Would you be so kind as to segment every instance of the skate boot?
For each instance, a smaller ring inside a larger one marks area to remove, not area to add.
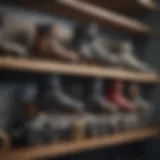
[[[155,73],[155,71],[148,66],[145,62],[143,62],[136,58],[135,54],[134,56],[133,45],[132,46],[131,42],[126,42],[128,41],[124,42],[121,45],[121,49],[120,58],[124,66],[128,69],[128,68],[131,69],[136,70],[134,71],[146,72]]]
[[[115,65],[119,65],[119,60],[116,56],[112,55],[109,51],[105,49],[101,41],[102,41],[101,36],[99,33],[99,30],[97,24],[92,23],[87,26],[86,25],[78,26],[75,30],[74,42],[73,42],[76,49],[80,56],[81,57],[93,63],[94,62],[98,63],[99,64],[112,66]]]
[[[74,113],[82,113],[84,110],[84,105],[82,101],[75,99],[64,93],[62,86],[60,81],[61,81],[60,77],[56,76],[54,77],[52,77],[50,81],[47,89],[42,95],[39,101],[39,107],[43,110],[52,110],[57,112]]]
[[[91,96],[90,94],[89,101],[89,102],[87,106],[89,110],[89,111],[97,113],[97,112],[100,113],[117,113],[117,106],[108,101],[107,100],[103,95],[103,92],[104,84],[102,79],[95,79],[93,82]]]
[[[112,102],[114,104],[118,106],[119,110],[129,112],[134,112],[134,108],[135,109],[133,104],[127,99],[124,97],[122,92],[123,92],[124,85],[122,81],[120,80],[118,80],[114,82],[107,88],[106,98]]]

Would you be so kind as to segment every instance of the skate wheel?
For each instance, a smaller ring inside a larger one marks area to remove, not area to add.
[[[11,142],[9,136],[5,131],[1,130],[0,131],[0,151],[8,150],[10,148],[11,144]]]

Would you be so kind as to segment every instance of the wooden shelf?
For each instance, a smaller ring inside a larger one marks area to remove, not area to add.
[[[142,23],[137,20],[129,18],[119,14],[103,8],[96,5],[92,4],[79,0],[52,0],[54,1],[46,0],[26,0],[14,0],[14,2],[16,1],[18,5],[29,8],[36,9],[40,11],[44,11],[58,14],[59,15],[67,17],[81,21],[86,22],[94,21],[98,22],[101,26],[108,27],[114,29],[118,29],[122,31],[126,31],[133,34],[139,34],[146,35],[150,34],[150,29],[146,24]]]
[[[94,4],[94,5],[107,9],[111,10],[115,12],[117,12],[121,14],[128,15],[136,15],[143,14],[150,11],[156,11],[160,9],[158,4],[154,1],[156,0],[113,0],[109,1],[99,0],[83,0],[83,1]]]
[[[143,7],[149,10],[154,11],[159,11],[160,9],[159,3],[158,5],[155,1],[156,0],[138,0],[138,4]]]
[[[4,57],[0,57],[0,69],[3,70],[10,70],[27,72],[46,73],[53,73],[66,74],[78,76],[85,76],[92,77],[97,76],[95,77],[114,78],[128,80],[142,82],[155,83],[159,83],[159,76],[157,76],[153,74],[142,73],[138,72],[126,71],[121,69],[109,68],[95,66],[91,65],[77,64],[67,64],[58,62],[43,60],[26,59],[8,58]]]
[[[109,10],[105,9],[104,9],[93,4],[92,4],[78,0],[58,0],[59,4],[63,7],[68,7],[66,8],[71,9],[72,13],[71,12],[72,16],[74,11],[75,17],[77,14],[78,18],[80,15],[83,16],[81,19],[85,17],[86,17],[88,23],[89,19],[91,21],[96,21],[103,25],[111,28],[119,29],[127,31],[134,33],[141,34],[149,34],[150,32],[150,28],[146,25],[134,19],[131,19],[129,18],[113,12]],[[66,15],[66,10],[64,14]],[[88,16],[88,20],[87,18]]]
[[[4,152],[0,154],[0,159],[5,160],[15,160],[19,159],[28,160],[39,158],[47,157],[51,156],[53,157],[66,155],[79,152],[86,150],[94,149],[96,148],[115,146],[123,144],[132,143],[130,142],[140,141],[158,136],[158,129],[148,128],[147,129],[143,129],[135,131],[128,131],[128,132],[111,135],[105,136],[100,138],[99,136],[98,138],[86,139],[78,141],[69,142],[65,144],[61,144],[44,146],[40,146],[28,148],[20,149],[16,149],[9,151]]]

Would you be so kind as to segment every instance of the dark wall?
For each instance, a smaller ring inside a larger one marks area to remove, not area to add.
[[[160,53],[159,55],[160,49],[160,30],[159,32],[160,24],[160,12],[154,12],[145,17],[143,20],[148,23],[151,27],[153,31],[153,34],[149,36],[145,47],[145,52],[144,57],[148,63],[153,64],[151,65],[159,71],[160,71]],[[159,160],[160,158],[160,138],[155,138],[154,140],[150,141],[144,145],[144,152],[145,156],[144,159],[150,160],[148,159]],[[153,119],[154,123],[159,127],[160,121],[160,115],[159,117],[160,109],[160,86],[158,85],[155,86],[149,89],[151,90],[149,94],[151,96],[149,96],[152,103],[155,108],[155,113]]]

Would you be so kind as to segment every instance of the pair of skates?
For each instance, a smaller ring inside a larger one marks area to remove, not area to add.
[[[102,37],[96,24],[92,23],[88,25],[79,25],[72,30],[70,29],[65,29],[55,24],[37,24],[33,22],[29,22],[13,16],[9,15],[4,15],[2,19],[2,25],[0,29],[0,44],[1,52],[6,54],[13,55],[20,57],[41,57],[73,63],[86,62],[93,63],[97,63],[102,65],[116,67],[120,67],[128,69],[132,69],[137,71],[148,72],[154,72],[146,63],[141,61],[134,55],[133,46],[129,41],[120,42],[120,43],[110,41],[103,37]]]
[[[108,134],[121,132],[138,128],[146,127],[150,123],[152,108],[152,106],[141,97],[140,91],[138,91],[138,86],[132,84],[131,91],[128,95],[134,90],[134,94],[131,96],[124,96],[123,92],[124,86],[123,81],[118,80],[114,81],[105,87],[103,80],[99,78],[92,80],[91,86],[91,90],[87,99],[87,101],[79,100],[74,97],[69,95],[65,93],[60,77],[55,76],[49,81],[47,90],[42,92],[44,93],[37,100],[36,106],[40,109],[41,113],[39,115],[37,110],[35,110],[33,105],[29,105],[28,109],[29,119],[27,118],[20,126],[10,129],[9,133],[15,142],[25,140],[25,143],[32,145],[44,144],[53,143],[57,143],[60,141],[77,140],[82,139],[85,137],[91,138],[92,137],[104,136]]]
[[[132,43],[129,41],[115,42],[117,41],[108,40],[99,33],[99,29],[97,25],[93,23],[92,25],[92,23],[88,25],[80,25],[75,28],[73,41],[74,47],[77,52],[81,58],[90,62],[101,64],[106,66],[119,67],[126,69],[129,69],[137,71],[146,72],[154,72],[154,70],[148,66],[145,62],[143,62],[136,57],[134,53],[134,49]]]
[[[46,118],[43,120],[46,121],[45,125],[40,122],[41,116],[39,116],[31,121],[31,125],[29,131],[31,137],[35,135],[31,133],[37,132],[37,126],[39,126],[42,133],[44,132],[44,135],[42,134],[45,138],[46,126],[50,129],[47,132],[56,136],[58,140],[62,140],[65,138],[69,140],[74,139],[72,138],[78,139],[86,137],[92,137],[103,136],[110,133],[116,133],[121,131],[125,131],[138,128],[144,127],[150,123],[151,113],[151,106],[149,103],[142,99],[140,95],[136,94],[135,95],[131,102],[123,96],[123,81],[117,81],[113,83],[107,87],[109,94],[103,95],[102,91],[104,86],[102,79],[95,79],[92,84],[92,92],[90,93],[90,97],[87,103],[84,104],[84,102],[76,99],[65,94],[61,86],[60,81],[58,77],[54,77],[51,82],[50,90],[44,94],[39,102],[41,105],[41,109],[48,111],[50,111],[51,115],[47,111]],[[49,142],[53,142],[53,140],[49,140]],[[133,88],[137,88],[135,85]],[[48,120],[50,116],[50,121]],[[66,137],[63,133],[65,133]],[[32,143],[32,139],[30,142]]]
[[[74,62],[78,61],[78,56],[72,50],[67,47],[66,43],[70,43],[65,38],[65,34],[63,37],[59,36],[59,35],[63,33],[68,35],[68,31],[65,31],[65,29],[59,27],[58,25],[54,24],[44,24],[34,22],[30,22],[21,18],[16,17],[11,15],[4,14],[2,17],[2,24],[0,28],[0,46],[1,54],[9,56],[22,57],[28,58],[29,57],[37,57],[48,58],[56,60],[64,61],[69,62]]]

